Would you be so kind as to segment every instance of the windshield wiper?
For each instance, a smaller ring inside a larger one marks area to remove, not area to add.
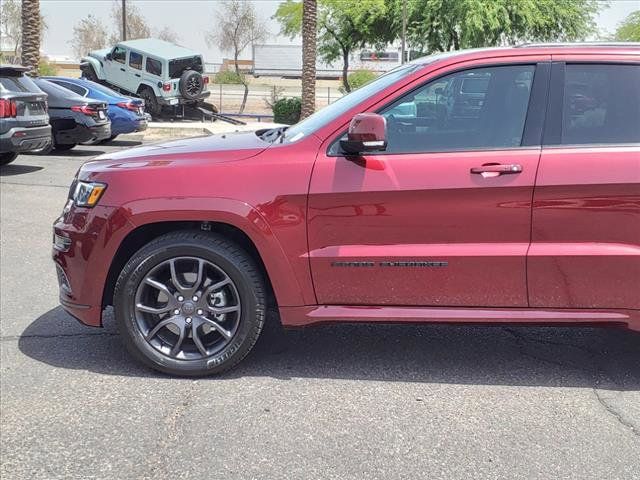
[[[280,137],[281,143],[284,138],[284,134],[288,126],[284,126],[282,127],[278,127],[270,129],[266,131],[260,136],[262,140],[272,143],[276,142]]]

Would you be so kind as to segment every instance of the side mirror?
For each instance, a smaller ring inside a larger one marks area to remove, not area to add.
[[[385,151],[387,144],[387,133],[386,118],[381,115],[374,113],[361,113],[354,116],[350,123],[346,141],[341,139],[340,143],[341,149],[348,154],[358,154],[373,151]]]
[[[112,59],[112,55],[111,53],[107,53],[105,59],[111,61]]]

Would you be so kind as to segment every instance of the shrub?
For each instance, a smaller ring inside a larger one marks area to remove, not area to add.
[[[53,76],[57,75],[57,68],[52,64],[45,59],[40,59],[38,66],[38,76]]]
[[[215,74],[214,79],[214,83],[219,84],[244,84],[246,79],[246,78],[243,74],[239,74],[232,70],[223,70]]]
[[[348,75],[347,80],[352,91],[359,88],[377,78],[377,75],[373,72],[369,70],[356,70]],[[340,92],[345,93],[344,87],[340,87]]]
[[[290,97],[288,98],[283,98],[279,99],[274,103],[272,108],[274,116],[274,123],[295,124],[300,120],[301,110],[301,99],[297,97]]]

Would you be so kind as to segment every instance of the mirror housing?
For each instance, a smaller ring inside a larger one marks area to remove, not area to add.
[[[353,155],[374,151],[385,151],[387,144],[387,131],[386,118],[381,115],[374,113],[361,113],[354,116],[350,123],[346,140],[340,140],[340,147],[345,153]]]
[[[112,59],[112,55],[111,53],[107,53],[105,57],[107,61],[108,60],[111,61]]]

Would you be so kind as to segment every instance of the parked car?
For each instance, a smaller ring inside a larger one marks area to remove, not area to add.
[[[25,73],[30,68],[14,65],[0,65],[0,165],[5,165],[13,161],[19,153],[46,147],[51,142],[51,129],[47,112],[47,97]]]
[[[144,110],[144,102],[140,99],[125,96],[105,86],[85,79],[81,79],[64,77],[43,77],[44,79],[74,92],[83,97],[105,102],[107,104],[108,116],[111,122],[111,137],[105,140],[113,140],[119,135],[147,130],[147,121]]]
[[[277,308],[285,328],[332,322],[420,322],[622,326],[640,332],[640,44],[608,45],[542,45],[462,51],[426,57],[394,69],[293,126],[177,141],[106,154],[82,166],[70,189],[68,203],[54,225],[54,252],[62,306],[87,325],[100,326],[103,308],[113,304],[117,323],[127,348],[146,365],[174,375],[215,374],[234,366],[251,350],[263,327],[268,307]],[[448,87],[468,78],[484,78],[473,86],[468,109],[447,108],[433,116],[428,102],[454,106],[462,89]],[[590,102],[577,103],[564,91],[576,82]]]
[[[111,48],[90,52],[88,56],[82,58],[80,67],[85,78],[111,86],[129,94],[137,95],[145,100],[146,110],[154,117],[160,114],[163,107],[174,107],[180,105],[199,105],[211,94],[206,88],[209,78],[203,75],[204,62],[201,53],[161,40],[148,38],[121,42]]]
[[[52,129],[52,136],[51,149],[64,150],[72,149],[79,143],[108,139],[111,135],[110,121],[107,114],[107,106],[105,102],[83,97],[67,89],[37,77],[34,81],[38,87],[48,95],[48,99],[50,122]]]

